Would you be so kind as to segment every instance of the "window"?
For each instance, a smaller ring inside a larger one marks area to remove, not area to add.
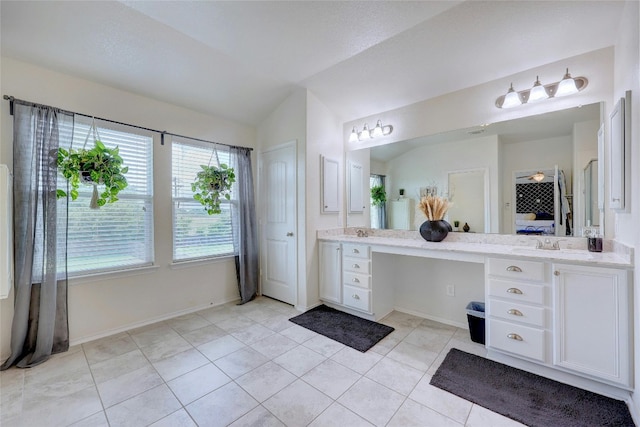
[[[200,143],[174,138],[172,143],[173,225],[173,261],[181,261],[235,255],[236,249],[234,228],[237,223],[237,198],[232,190],[232,199],[228,201],[223,199],[221,207],[223,213],[216,215],[208,215],[203,206],[198,202],[194,200],[191,185],[202,165],[215,165],[218,161],[231,167],[235,168],[235,162],[227,147],[217,148],[217,159],[214,153],[214,147],[208,143]]]
[[[129,168],[126,176],[129,186],[119,193],[117,202],[91,210],[89,206],[93,189],[91,185],[80,185],[78,199],[68,202],[68,217],[67,256],[68,272],[70,277],[92,273],[113,271],[153,264],[153,139],[151,134],[137,129],[96,120],[100,140],[109,148],[118,147],[125,166]],[[77,116],[73,131],[72,149],[82,148],[91,126],[88,122],[82,123]],[[58,203],[59,209],[63,209],[67,204],[67,199],[60,199]],[[92,146],[94,138],[90,135],[87,142],[87,147]],[[64,186],[66,181],[59,175],[59,187]],[[64,227],[64,215],[59,215],[60,226]]]

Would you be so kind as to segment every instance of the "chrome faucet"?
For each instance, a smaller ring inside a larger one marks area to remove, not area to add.
[[[564,239],[560,239],[553,241],[552,242],[550,238],[546,238],[545,237],[544,242],[538,239],[536,239],[536,249],[551,250],[558,250],[560,249],[559,242]]]

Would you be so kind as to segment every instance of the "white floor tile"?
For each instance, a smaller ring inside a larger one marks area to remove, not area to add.
[[[464,424],[466,421],[472,406],[472,403],[459,397],[429,384],[431,378],[429,375],[425,375],[410,395],[409,398],[440,413],[445,415],[460,423]]]
[[[298,380],[281,391],[263,403],[263,406],[272,413],[287,426],[305,426],[332,404],[332,399],[302,381]]]
[[[181,405],[166,385],[162,385],[147,391],[132,398],[107,409],[106,411],[109,422],[111,426],[134,427],[151,424],[180,409]]]
[[[367,378],[362,378],[336,401],[378,427],[386,425],[404,401],[405,397],[400,394],[377,383]]]
[[[463,425],[433,410],[408,398],[399,409],[387,425],[389,427],[426,427],[430,426],[437,427],[461,427]],[[493,424],[486,424],[482,427],[493,427]]]
[[[323,356],[303,346],[299,346],[274,359],[275,362],[290,372],[297,376],[301,376],[327,359]]]
[[[264,401],[288,385],[295,381],[297,377],[275,363],[271,361],[236,379],[236,382],[255,399],[259,402]]]
[[[361,417],[338,403],[335,402],[315,419],[309,426],[312,427],[342,427],[346,426],[353,427],[372,427],[373,425]]]
[[[466,427],[483,427],[487,426],[498,427],[524,427],[524,425],[516,421],[491,411],[483,407],[474,404],[472,408],[466,423]]]
[[[361,378],[361,375],[332,360],[326,360],[304,375],[301,379],[335,400],[340,396]]]
[[[172,380],[167,383],[173,392],[183,405],[187,405],[208,393],[221,387],[232,380],[219,369],[219,368],[209,362],[208,364],[194,370]]]
[[[211,427],[226,426],[246,414],[259,404],[255,400],[235,383],[230,383],[197,400],[186,407],[187,410],[199,427]]]

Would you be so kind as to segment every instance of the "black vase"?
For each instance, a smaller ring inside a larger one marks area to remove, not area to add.
[[[441,220],[435,221],[425,221],[421,226],[419,231],[421,235],[425,240],[433,242],[439,242],[443,240],[447,236],[449,231],[452,231],[452,227],[447,221]]]

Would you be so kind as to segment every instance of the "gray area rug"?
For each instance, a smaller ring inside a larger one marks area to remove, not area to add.
[[[365,352],[394,330],[392,327],[371,321],[321,305],[310,310],[298,316],[289,319],[290,321],[362,352]]]
[[[498,413],[532,427],[567,426],[583,427],[592,426],[635,426],[629,411],[624,402],[561,383],[453,348],[448,353],[440,367],[432,378],[430,384]]]

